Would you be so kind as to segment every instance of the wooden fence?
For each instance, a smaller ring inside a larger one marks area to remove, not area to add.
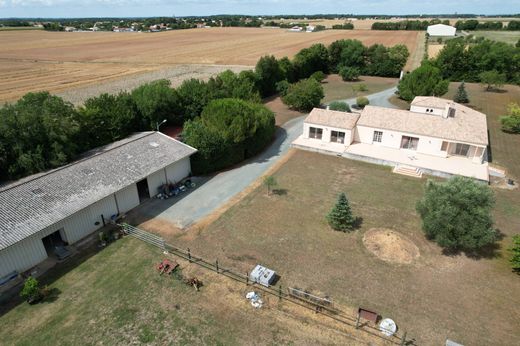
[[[280,301],[284,300],[296,305],[312,310],[338,322],[365,332],[397,345],[415,345],[414,340],[407,337],[406,331],[401,336],[399,332],[389,337],[384,335],[377,327],[369,324],[360,324],[357,316],[354,316],[339,309],[333,305],[331,298],[321,298],[296,288],[288,287],[286,292],[281,285],[267,287],[263,286],[250,280],[248,273],[244,274],[238,273],[228,268],[221,267],[217,259],[213,262],[194,255],[189,248],[185,250],[172,245],[165,242],[163,238],[125,223],[119,224],[125,233],[140,240],[148,243],[181,258],[234,280],[241,282],[249,286],[254,286],[255,290],[277,297]]]

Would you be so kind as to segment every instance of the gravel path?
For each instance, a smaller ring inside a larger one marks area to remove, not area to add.
[[[79,105],[83,104],[86,99],[105,93],[113,94],[122,91],[129,91],[145,83],[160,79],[167,79],[171,81],[173,87],[179,86],[184,80],[192,78],[206,80],[215,75],[228,69],[237,72],[255,68],[250,66],[234,65],[211,65],[190,64],[178,65],[164,68],[154,71],[137,74],[98,84],[75,88],[55,94],[74,104]]]
[[[160,218],[171,222],[180,228],[184,228],[204,218],[222,206],[233,197],[245,189],[260,177],[288,151],[292,142],[302,133],[303,122],[305,115],[289,121],[277,131],[275,141],[260,155],[247,161],[239,166],[209,177],[196,177],[192,180],[197,184],[197,188],[176,198],[167,200],[153,200],[145,204],[138,209],[138,213],[147,219]],[[395,87],[367,96],[373,105],[396,108],[386,100],[396,91]],[[355,103],[355,99],[348,99],[348,103]]]

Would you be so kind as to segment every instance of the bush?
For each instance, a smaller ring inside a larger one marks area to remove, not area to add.
[[[511,103],[508,108],[508,115],[500,118],[503,132],[514,133],[520,133],[520,106],[515,103]]]
[[[345,193],[341,193],[338,197],[338,199],[336,203],[332,209],[326,217],[329,224],[334,230],[346,232],[352,230],[354,227],[357,219],[353,216],[350,205]]]
[[[349,107],[348,103],[339,101],[334,101],[329,104],[329,108],[330,110],[347,112],[351,112],[350,105]]]
[[[282,80],[276,84],[276,89],[278,93],[282,96],[284,96],[286,95],[289,88],[290,84],[287,80]]]
[[[365,97],[359,97],[356,99],[356,103],[359,108],[363,108],[369,104],[369,100]]]
[[[324,97],[324,94],[322,85],[314,79],[306,79],[290,85],[285,96],[282,97],[282,101],[287,105],[293,109],[300,111],[309,111],[313,108],[319,106],[322,98]]]
[[[357,86],[357,91],[364,92],[364,91],[368,91],[368,88],[366,84],[362,83],[358,85]]]
[[[497,239],[497,233],[493,228],[492,209],[495,201],[492,190],[486,185],[476,182],[470,178],[456,177],[444,182],[427,181],[424,197],[417,203],[417,210],[422,219],[422,227],[427,237],[436,242],[442,247],[448,250],[476,250],[492,243]]]
[[[513,245],[511,249],[512,255],[510,261],[513,271],[520,273],[520,234],[516,234],[512,238]]]
[[[263,105],[238,99],[219,99],[211,102],[205,107],[200,117],[186,123],[183,132],[183,136],[186,143],[198,149],[197,153],[192,157],[192,169],[195,174],[207,173],[225,168],[242,161],[262,151],[272,140],[275,130],[275,119],[273,113]]]
[[[315,71],[310,77],[321,83],[326,77],[325,73],[324,73],[321,71]]]
[[[32,303],[41,299],[40,289],[39,287],[39,283],[36,279],[31,276],[25,280],[24,286],[20,292],[20,296],[25,299],[30,303]]]
[[[358,80],[360,74],[360,70],[358,68],[354,67],[341,67],[339,70],[339,74],[345,82],[346,81],[354,81]]]

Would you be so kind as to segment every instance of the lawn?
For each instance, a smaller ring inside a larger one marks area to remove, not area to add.
[[[322,101],[322,103],[329,103],[336,100],[343,100],[375,93],[392,87],[397,85],[398,79],[396,78],[389,78],[365,76],[361,76],[359,80],[355,82],[344,82],[339,75],[333,74],[324,79],[323,85],[325,97]],[[367,91],[358,91],[352,88],[354,86],[358,87],[361,83],[367,86]]]
[[[141,344],[166,345],[242,345],[251,343],[268,345],[315,344],[368,344],[368,336],[353,337],[331,320],[327,320],[304,309],[278,303],[278,299],[271,297],[263,297],[265,304],[261,310],[255,310],[243,297],[252,288],[181,260],[182,273],[186,276],[202,279],[204,286],[197,292],[174,277],[159,276],[153,266],[165,256],[159,250],[132,238],[124,238],[97,253],[95,249],[85,252],[46,274],[45,281],[53,291],[52,298],[34,306],[18,302],[0,307],[0,345],[118,345]]]
[[[340,305],[354,307],[361,306],[373,309],[386,317],[391,317],[420,344],[441,344],[446,337],[471,345],[512,344],[520,337],[520,312],[517,307],[520,279],[508,269],[506,246],[510,243],[510,236],[520,227],[520,195],[516,192],[496,190],[498,200],[496,212],[497,226],[506,237],[496,252],[487,254],[478,259],[468,257],[464,254],[449,256],[443,255],[439,247],[425,239],[415,209],[416,201],[421,197],[425,181],[392,174],[390,168],[341,158],[302,151],[298,151],[274,174],[280,185],[280,193],[267,197],[265,187],[259,187],[226,212],[213,224],[171,236],[168,240],[211,258],[217,258],[224,265],[244,271],[249,270],[258,262],[276,270],[281,276],[281,283],[284,287],[295,286],[328,295]],[[370,253],[363,245],[362,238],[369,229],[382,227],[393,230],[410,240],[419,248],[420,256],[408,265],[385,262]],[[354,212],[363,219],[361,229],[349,234],[332,231],[326,224],[325,216],[335,201],[337,193],[346,192],[352,204]],[[479,328],[467,328],[470,324]]]
[[[491,40],[503,42],[511,44],[516,44],[520,39],[520,32],[516,31],[473,31],[470,33],[477,37],[483,37]]]

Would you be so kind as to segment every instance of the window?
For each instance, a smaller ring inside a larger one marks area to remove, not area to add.
[[[318,139],[322,139],[322,137],[323,129],[319,128],[310,127],[309,133],[309,137],[311,138]]]
[[[470,147],[470,145],[458,143],[456,143],[456,145],[454,155],[463,156],[467,157]]]
[[[331,142],[344,143],[345,141],[345,132],[333,131],[331,131]]]
[[[383,132],[379,131],[374,131],[373,136],[373,142],[376,142],[381,143],[382,139]]]
[[[406,136],[402,136],[401,145],[401,149],[417,150],[417,149],[419,138],[412,137]]]
[[[449,142],[443,141],[441,147],[441,151],[442,151],[446,152],[448,149]]]

